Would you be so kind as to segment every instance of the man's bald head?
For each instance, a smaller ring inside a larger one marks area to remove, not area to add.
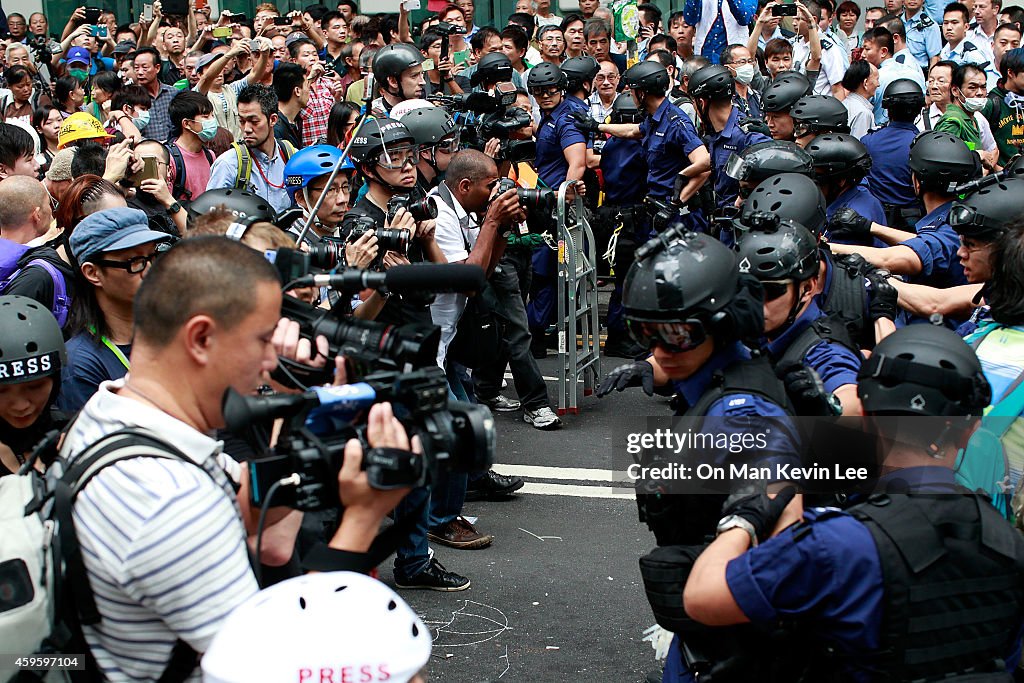
[[[477,150],[468,149],[457,152],[453,157],[446,173],[446,179],[451,181],[450,185],[455,186],[464,178],[475,182],[492,175],[496,174],[496,165],[493,159],[482,152]]]
[[[52,214],[50,209],[49,196],[41,182],[31,177],[15,175],[0,181],[0,236],[20,243],[24,243],[42,235],[48,230]]]

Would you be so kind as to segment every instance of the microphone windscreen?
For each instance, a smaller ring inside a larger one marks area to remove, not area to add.
[[[387,270],[385,279],[387,287],[390,291],[398,293],[418,291],[439,292],[470,292],[482,289],[486,280],[483,269],[479,266],[463,264],[418,264],[416,265],[396,266]]]

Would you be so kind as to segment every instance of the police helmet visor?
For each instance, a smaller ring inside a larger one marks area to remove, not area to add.
[[[406,143],[401,143],[393,145],[385,145],[384,149],[376,160],[376,164],[385,169],[392,170],[398,170],[403,168],[407,165],[415,166],[419,159],[419,146]]]
[[[627,320],[627,324],[630,334],[636,342],[649,349],[657,345],[672,353],[680,353],[692,350],[698,347],[706,341],[707,337],[706,329],[701,321],[696,319],[691,319],[681,322],[643,322]]]
[[[730,155],[725,167],[725,171],[726,175],[735,180],[740,181],[745,180],[749,174],[750,166],[741,156],[733,151]]]
[[[959,203],[955,203],[950,210],[948,221],[951,227],[965,229],[973,228],[988,231],[1001,232],[1005,227],[1003,222],[994,220],[978,213],[977,208]]]

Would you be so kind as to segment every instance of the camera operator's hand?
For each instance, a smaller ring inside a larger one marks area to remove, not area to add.
[[[327,363],[329,349],[328,340],[322,335],[318,335],[316,339],[316,348],[314,349],[309,339],[301,336],[299,323],[288,318],[281,317],[273,333],[271,341],[278,356],[283,357],[314,368],[323,368]]]
[[[488,157],[496,158],[500,150],[501,142],[498,138],[491,138],[486,143],[483,151]]]
[[[648,396],[654,396],[654,369],[650,363],[642,360],[629,364],[621,365],[606,376],[597,390],[596,395],[602,397],[608,394],[613,390],[622,391],[629,387],[640,386]]]
[[[322,76],[323,76],[325,72],[325,68],[323,62],[315,62],[310,68],[307,78],[310,82],[314,82]]]
[[[85,22],[85,6],[81,6],[76,9],[73,13],[71,17],[74,23],[79,24]]]
[[[330,545],[334,548],[359,552],[367,549],[378,531],[381,521],[402,499],[412,489],[402,488],[384,491],[371,488],[366,471],[362,468],[363,450],[358,440],[350,439],[345,446],[343,463],[338,476],[339,497],[344,508],[341,526]],[[394,414],[390,403],[380,403],[372,406],[367,419],[367,440],[372,448],[387,448],[411,451],[421,456],[422,448],[419,438],[415,436],[411,442],[404,428]],[[343,542],[351,547],[343,547]]]
[[[872,221],[860,215],[856,210],[849,208],[842,208],[837,211],[827,225],[828,234],[834,239],[839,238],[855,240],[859,242],[867,242],[870,238]]]
[[[392,251],[388,251],[382,258],[382,267],[385,271],[394,266],[410,265],[410,261],[405,255]]]
[[[142,180],[139,184],[138,189],[153,196],[162,205],[169,208],[175,201],[166,183],[162,180],[158,178],[154,179],[153,178]]]
[[[584,111],[574,111],[569,115],[576,128],[585,133],[599,133],[600,122],[595,119],[588,113]]]
[[[526,220],[526,213],[519,202],[517,190],[513,188],[493,198],[488,207],[484,219],[485,224],[488,220],[504,226],[512,225]]]
[[[414,234],[415,238],[421,242],[421,243],[428,244],[434,240],[436,229],[436,222],[435,218],[430,220],[417,222]]]
[[[373,261],[376,257],[378,253],[378,240],[374,230],[368,230],[355,241],[347,244],[345,248],[345,257],[347,266],[352,268],[363,269],[367,268]]]

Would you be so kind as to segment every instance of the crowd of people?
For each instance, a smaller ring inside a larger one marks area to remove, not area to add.
[[[757,448],[714,448],[700,456],[711,465],[794,466],[831,456],[814,448],[797,418],[856,419],[873,438],[869,482],[821,494],[807,475],[785,474],[704,495],[683,494],[664,481],[637,480],[637,504],[659,547],[639,562],[652,609],[665,634],[657,680],[1014,681],[1024,632],[1024,452],[1017,417],[1024,413],[1024,136],[1024,8],[987,1],[888,0],[878,8],[828,0],[686,0],[681,11],[587,0],[565,13],[546,0],[521,0],[483,27],[472,0],[370,17],[352,0],[282,14],[273,3],[258,4],[252,16],[157,0],[137,18],[79,6],[58,35],[43,14],[1,16],[0,161],[0,512],[45,510],[17,498],[12,483],[48,475],[56,501],[74,503],[56,534],[75,537],[65,572],[73,607],[57,614],[102,680],[321,680],[326,660],[339,680],[420,680],[430,652],[429,630],[391,589],[363,576],[393,552],[396,588],[465,591],[472,581],[441,564],[434,548],[478,549],[495,541],[461,514],[466,500],[507,501],[525,482],[489,469],[496,442],[490,411],[516,413],[538,431],[562,428],[538,363],[556,346],[559,221],[588,221],[602,258],[593,265],[611,291],[602,355],[628,359],[603,378],[596,395],[609,402],[630,386],[672,398],[673,413],[734,435],[781,423]],[[281,406],[356,396],[364,385],[386,395],[328,431],[313,417],[297,428]],[[471,409],[447,442],[415,420],[446,405]],[[472,467],[423,466],[470,433]],[[399,286],[426,263],[471,286]],[[361,609],[370,625],[329,639],[338,610]],[[439,389],[402,404],[413,377]],[[27,632],[0,612],[0,633]],[[555,216],[559,188],[571,199],[564,216]],[[647,451],[641,465],[665,464],[662,453]],[[281,634],[253,633],[256,623],[273,623]],[[251,413],[246,430],[235,424],[243,403]]]

